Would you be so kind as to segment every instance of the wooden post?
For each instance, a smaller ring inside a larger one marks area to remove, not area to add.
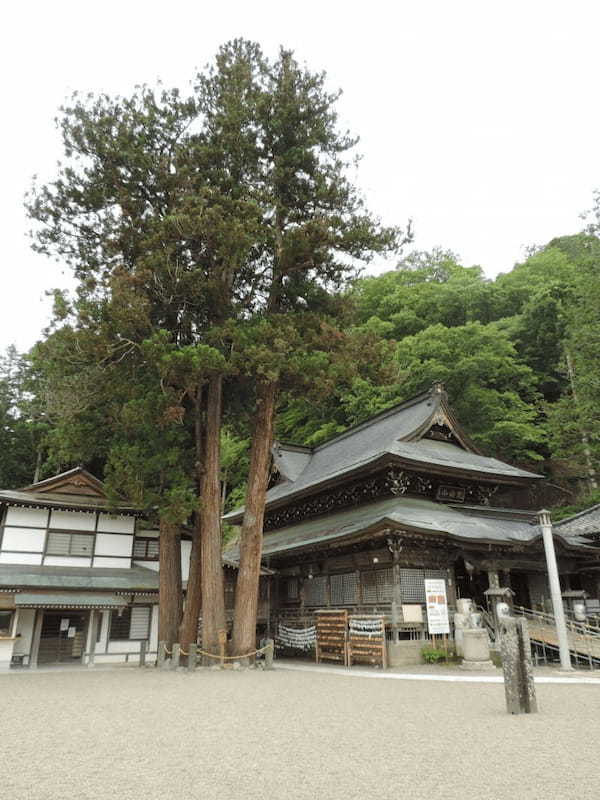
[[[273,669],[274,651],[274,639],[267,639],[266,643],[265,658],[265,669]]]
[[[390,536],[387,540],[389,550],[392,554],[393,564],[393,583],[392,606],[392,624],[393,640],[395,644],[399,641],[399,624],[402,618],[402,596],[400,580],[400,554],[402,550],[402,545],[399,537]]]
[[[88,645],[87,649],[88,653],[88,657],[87,664],[88,668],[93,668],[94,666],[96,641],[97,637],[98,612],[93,609],[90,612],[89,630],[88,639]]]
[[[272,637],[271,636],[271,577],[266,575],[265,579],[266,583],[266,633],[268,638]]]
[[[146,663],[147,640],[142,640],[140,643],[140,650],[139,667],[145,667]]]
[[[40,644],[41,632],[43,623],[44,609],[37,609],[36,614],[32,639],[32,645],[29,665],[30,669],[35,669],[38,665],[38,657]]]
[[[172,669],[176,669],[179,667],[180,659],[180,644],[175,642],[172,646],[171,667]]]
[[[219,654],[221,667],[224,667],[225,663],[225,649],[227,638],[227,632],[224,630],[219,630],[218,632]]]
[[[188,648],[187,667],[189,672],[194,672],[196,668],[197,662],[197,643],[189,643]]]

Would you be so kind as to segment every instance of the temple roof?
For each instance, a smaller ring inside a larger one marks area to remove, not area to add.
[[[0,589],[23,588],[73,590],[104,590],[134,592],[157,591],[159,583],[158,572],[139,566],[129,568],[113,568],[45,566],[0,564]]]
[[[600,504],[591,507],[570,517],[564,519],[554,524],[554,529],[562,535],[570,538],[574,536],[583,536],[596,533],[600,533]]]
[[[284,480],[267,492],[267,507],[281,506],[296,496],[309,495],[319,487],[337,483],[353,474],[375,468],[378,463],[394,463],[411,468],[444,474],[512,484],[523,484],[543,477],[482,454],[461,428],[448,404],[446,394],[439,384],[427,392],[384,411],[368,420],[313,448],[276,442],[273,447],[274,465]],[[228,521],[236,522],[241,519],[243,509],[237,509],[224,516]]]
[[[311,519],[265,534],[263,542],[263,554],[267,556],[313,547],[318,544],[352,538],[363,533],[372,533],[390,528],[441,535],[459,542],[473,542],[510,545],[515,544],[532,544],[542,537],[535,513],[492,508],[488,506],[451,506],[428,500],[406,497],[392,497],[317,518]],[[564,537],[556,530],[555,534],[568,546],[594,553],[586,541],[576,537]],[[235,560],[238,553],[233,549],[225,555]]]
[[[62,510],[96,511],[101,510],[110,513],[130,514],[141,513],[130,505],[114,505],[109,502],[103,483],[82,467],[77,467],[46,479],[39,481],[17,490],[0,490],[0,504],[5,503],[9,505],[38,508],[54,508]]]

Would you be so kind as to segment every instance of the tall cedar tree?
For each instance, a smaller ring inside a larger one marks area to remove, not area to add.
[[[281,50],[276,61],[260,60],[258,98],[255,102],[260,164],[260,194],[266,238],[261,256],[265,278],[262,307],[254,309],[256,315],[281,335],[283,328],[276,320],[280,316],[321,310],[325,290],[338,287],[353,274],[357,263],[366,261],[376,252],[395,249],[399,243],[399,230],[382,228],[366,211],[356,190],[347,177],[349,164],[347,155],[357,142],[348,135],[338,130],[335,105],[340,93],[330,94],[325,90],[325,74],[312,73],[300,66],[289,51]],[[282,377],[293,368],[274,364],[271,350],[262,362],[254,362],[255,393],[256,401],[245,509],[240,541],[240,561],[236,588],[232,646],[234,654],[243,655],[254,648],[255,640],[265,498],[268,483],[274,419]]]
[[[326,290],[336,287],[372,254],[396,247],[399,231],[382,228],[370,217],[346,175],[346,155],[356,141],[336,130],[335,95],[324,91],[324,75],[304,71],[285,50],[271,63],[254,43],[236,41],[220,49],[215,66],[198,76],[193,96],[182,100],[176,90],[157,95],[144,86],[130,98],[77,98],[63,113],[61,124],[67,160],[54,184],[34,189],[29,202],[30,216],[42,224],[34,233],[34,248],[66,259],[79,279],[76,325],[92,330],[103,324],[107,305],[119,311],[108,327],[112,336],[111,364],[136,358],[144,343],[159,341],[148,367],[161,373],[161,388],[179,394],[182,421],[191,421],[196,452],[197,530],[181,637],[184,644],[194,637],[199,608],[197,586],[201,584],[204,648],[216,650],[218,629],[224,627],[219,478],[222,389],[237,332],[226,327],[320,308]],[[245,653],[254,643],[263,518],[273,420],[282,369],[273,367],[269,358],[253,361],[256,396],[256,411],[234,624],[234,650]]]
[[[209,332],[229,315],[232,298],[240,308],[250,307],[255,293],[255,267],[250,258],[259,258],[262,226],[261,210],[248,190],[254,179],[247,171],[258,159],[247,155],[255,138],[250,120],[241,119],[240,110],[251,110],[250,93],[253,77],[248,71],[260,60],[256,46],[238,41],[222,51],[211,74],[199,77],[192,97],[182,99],[177,90],[156,93],[144,86],[129,98],[75,97],[71,105],[62,109],[61,128],[66,159],[55,182],[33,189],[28,200],[29,216],[39,224],[33,232],[33,249],[59,257],[72,267],[79,282],[73,312],[77,330],[102,331],[110,340],[109,354],[102,353],[102,367],[136,361],[145,343],[167,339],[174,352],[165,353],[153,347],[148,370],[161,374],[159,386],[168,393],[179,394],[179,412],[195,437],[196,538],[201,537],[201,546],[195,546],[190,578],[192,602],[188,602],[183,630],[195,639],[199,607],[198,591],[201,571],[205,631],[212,632],[204,647],[217,648],[216,631],[223,626],[221,545],[220,498],[213,488],[218,484],[220,411],[218,370],[226,363],[227,343],[215,335],[216,348],[204,344]],[[183,376],[174,361],[180,355],[192,374]],[[210,354],[208,371],[200,376],[206,348]],[[201,567],[200,549],[210,552]],[[212,368],[218,355],[223,355],[217,370]]]

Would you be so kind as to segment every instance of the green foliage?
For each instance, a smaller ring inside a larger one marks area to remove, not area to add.
[[[0,359],[0,487],[5,488],[17,488],[31,483],[34,478],[46,426],[40,403],[37,397],[29,363],[11,345]]]
[[[494,326],[474,323],[450,329],[438,324],[399,342],[396,355],[400,368],[408,375],[402,386],[405,397],[410,397],[437,381],[444,383],[457,413],[474,440],[485,450],[510,460],[525,461],[538,460],[540,456],[536,449],[543,441],[543,429],[539,422],[534,404],[537,400],[534,372],[519,360],[513,345],[505,334]]]
[[[447,659],[449,654],[444,650],[435,648],[430,646],[422,647],[421,655],[425,663],[432,664],[438,663]]]
[[[595,490],[597,491],[582,495],[581,499],[576,503],[562,506],[552,509],[552,518],[554,522],[557,522],[587,509],[592,506],[600,504],[600,490]]]
[[[448,327],[459,326],[475,320],[485,322],[492,318],[492,294],[490,282],[485,279],[481,267],[461,267],[453,254],[435,251],[431,253],[416,252],[400,263],[398,270],[377,277],[361,279],[354,284],[353,293],[356,304],[358,321],[388,338],[400,339],[405,336],[415,334],[431,325],[442,324]]]

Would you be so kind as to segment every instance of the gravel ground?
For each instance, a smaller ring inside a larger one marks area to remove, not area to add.
[[[600,687],[588,685],[540,685],[537,689],[540,714],[516,717],[505,714],[502,684],[448,683],[371,679],[344,675],[288,671],[199,671],[193,675],[134,669],[18,672],[0,676],[1,708],[0,797],[15,800],[214,800],[246,798],[343,800],[371,798],[421,800],[598,800],[600,792],[597,750],[600,739]]]

